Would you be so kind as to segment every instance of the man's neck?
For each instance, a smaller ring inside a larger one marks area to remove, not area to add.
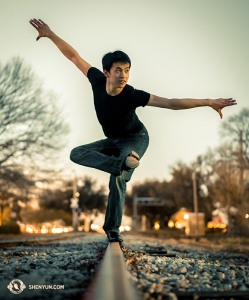
[[[121,93],[123,89],[123,87],[121,88],[117,88],[113,87],[113,85],[107,83],[109,82],[106,82],[106,90],[107,94],[111,96],[115,96]]]

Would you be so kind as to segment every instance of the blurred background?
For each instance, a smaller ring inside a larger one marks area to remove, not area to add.
[[[247,235],[249,224],[249,166],[248,162],[249,128],[248,84],[249,66],[248,58],[249,46],[249,4],[247,0],[220,0],[198,1],[192,0],[124,1],[77,1],[44,0],[40,3],[31,0],[15,1],[0,0],[0,123],[0,232],[58,233],[79,230],[101,230],[107,201],[109,175],[100,171],[75,165],[69,159],[69,152],[76,146],[94,141],[104,137],[94,111],[91,87],[87,79],[71,62],[64,58],[50,40],[44,38],[36,42],[37,31],[28,23],[31,18],[41,18],[62,38],[72,45],[89,64],[101,69],[101,57],[107,52],[119,49],[128,53],[132,62],[130,84],[138,89],[169,98],[208,98],[231,97],[237,99],[238,105],[223,110],[223,121],[211,108],[200,108],[182,111],[174,111],[148,107],[136,109],[138,116],[148,129],[150,136],[150,145],[128,188],[122,231],[132,229],[136,219],[136,230],[183,230],[187,235],[190,229],[191,212],[203,213],[200,219],[206,231],[217,230],[236,235]]]

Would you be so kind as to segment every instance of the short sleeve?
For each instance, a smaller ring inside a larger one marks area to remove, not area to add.
[[[147,105],[149,101],[150,95],[150,94],[142,90],[137,90],[135,88],[132,94],[132,102],[135,108],[136,107],[143,106],[143,107]]]
[[[105,80],[105,75],[98,69],[94,67],[91,67],[88,71],[87,75],[88,79],[92,86],[93,86],[100,83],[101,81]]]

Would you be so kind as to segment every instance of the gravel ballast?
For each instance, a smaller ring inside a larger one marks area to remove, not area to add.
[[[148,300],[177,299],[178,293],[212,292],[237,293],[242,292],[249,297],[249,263],[248,256],[243,254],[230,253],[222,251],[213,251],[183,244],[175,240],[162,240],[138,236],[124,235],[124,241],[122,248],[131,280],[141,293],[143,299]],[[57,300],[64,299],[80,299],[87,289],[102,259],[108,243],[104,235],[93,234],[88,236],[74,239],[42,244],[15,246],[2,248],[0,254],[0,299],[53,299]],[[25,286],[24,290],[17,295],[9,290],[7,286],[15,292],[20,292],[22,287],[19,281],[12,280],[19,279]],[[162,255],[150,253],[155,249],[160,249]]]
[[[167,241],[162,240],[144,239],[140,240],[137,238],[135,243],[133,239],[125,241],[124,253],[127,267],[131,274],[131,279],[137,287],[143,294],[144,299],[148,299],[152,300],[157,299],[177,299],[177,295],[183,294],[190,295],[199,292],[203,292],[207,294],[222,293],[231,294],[235,295],[240,293],[249,297],[249,261],[247,255],[222,252],[217,252],[179,244],[179,243],[168,244]],[[146,249],[156,249],[158,248],[167,250],[168,255],[157,255],[153,256],[146,253]],[[237,299],[235,297],[230,299]]]
[[[0,256],[0,298],[5,300],[10,299],[53,299],[57,300],[64,299],[80,299],[83,294],[86,290],[103,256],[108,243],[103,236],[93,235],[88,237],[36,245],[8,247],[1,249]],[[15,279],[21,280],[25,286],[24,290],[18,295],[14,293],[20,292],[21,284],[19,281],[10,282]],[[7,287],[12,288],[12,293]]]

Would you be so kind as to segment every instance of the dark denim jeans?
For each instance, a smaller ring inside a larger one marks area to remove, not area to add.
[[[144,154],[149,144],[149,138],[148,133],[145,127],[136,134],[131,134],[126,137],[120,138],[108,138],[74,148],[71,152],[70,159],[74,162],[81,165],[101,170],[110,174],[108,204],[107,206],[105,220],[103,228],[106,233],[111,232],[118,232],[122,221],[122,216],[124,207],[126,188],[126,184],[130,179],[134,171],[134,169],[128,171],[122,170],[122,166],[127,156],[133,151],[137,152],[141,158]]]

